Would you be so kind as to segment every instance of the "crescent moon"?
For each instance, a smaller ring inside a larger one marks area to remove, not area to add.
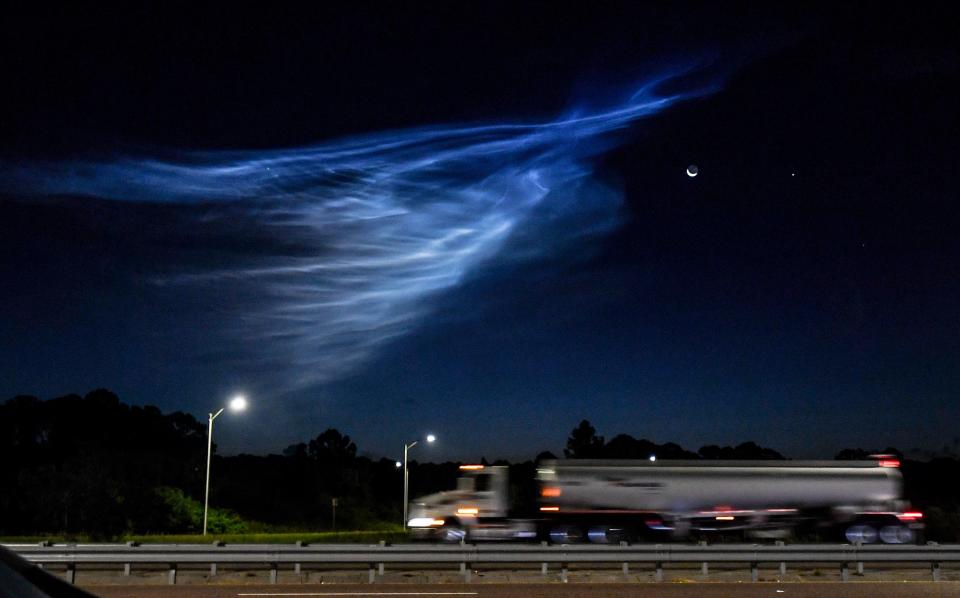
[[[689,177],[696,177],[698,173],[698,167],[695,165],[691,165],[687,167],[686,172]]]

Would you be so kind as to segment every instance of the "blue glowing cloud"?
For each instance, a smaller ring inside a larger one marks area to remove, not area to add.
[[[226,334],[254,345],[254,361],[278,374],[269,386],[291,391],[353,373],[387,342],[411,331],[431,308],[433,299],[491,258],[520,260],[543,255],[552,246],[615,226],[619,194],[592,181],[591,159],[616,143],[615,131],[658,113],[678,101],[710,91],[705,89],[664,94],[664,76],[649,82],[619,107],[544,123],[441,126],[365,135],[302,148],[267,151],[189,152],[170,160],[140,158],[32,165],[0,171],[0,186],[17,193],[83,196],[122,201],[163,202],[204,206],[197,220],[198,235],[203,235],[202,220],[222,209],[221,218],[240,212],[257,220],[268,236],[309,248],[292,256],[270,251],[222,268],[180,272],[153,279],[163,285],[241,286],[256,299],[246,301],[241,324],[224,323]],[[538,237],[530,232],[542,227],[541,215],[558,212],[590,214],[576,220],[578,225]],[[503,256],[506,241],[520,237],[527,239]]]

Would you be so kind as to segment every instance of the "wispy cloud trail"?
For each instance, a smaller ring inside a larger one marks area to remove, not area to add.
[[[430,310],[433,297],[457,284],[481,263],[498,255],[511,235],[537,225],[531,219],[546,202],[561,202],[571,211],[606,215],[581,219],[578,230],[566,230],[523,249],[522,256],[535,256],[563,241],[615,223],[616,202],[591,193],[576,197],[594,173],[590,160],[616,143],[613,132],[655,114],[682,100],[711,90],[700,89],[666,95],[658,91],[669,77],[652,79],[620,107],[538,124],[496,124],[435,127],[371,134],[296,149],[184,153],[169,160],[139,158],[31,165],[0,173],[1,186],[18,193],[86,196],[110,200],[204,205],[204,218],[220,210],[256,218],[268,237],[308,248],[293,255],[279,251],[241,257],[229,267],[191,270],[154,280],[163,285],[242,286],[256,298],[244,303],[242,323],[223,323],[228,334],[252,344],[251,364],[269,368],[285,383],[270,385],[291,391],[353,373],[386,343],[412,330]],[[198,243],[202,243],[203,223],[197,216]]]

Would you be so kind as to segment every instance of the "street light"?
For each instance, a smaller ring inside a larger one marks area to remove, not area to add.
[[[208,510],[209,496],[210,474],[212,447],[213,420],[226,409],[222,407],[215,413],[209,413],[208,424],[208,444],[205,491],[203,526],[203,535],[207,535]],[[238,394],[229,401],[228,407],[231,411],[238,412],[245,410],[247,406],[246,398]]]
[[[404,443],[404,457],[403,461],[404,479],[403,515],[403,528],[407,528],[408,514],[408,459],[408,451],[419,443],[416,440],[408,444]],[[436,436],[433,434],[427,434],[426,439],[427,443],[432,443],[436,440]]]

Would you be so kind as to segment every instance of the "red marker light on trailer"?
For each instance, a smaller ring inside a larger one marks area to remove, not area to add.
[[[902,520],[915,520],[922,519],[923,514],[922,512],[917,511],[915,512],[906,512],[898,514],[898,518]]]
[[[900,467],[900,461],[896,459],[882,459],[878,461],[878,465],[881,467],[896,468]]]

